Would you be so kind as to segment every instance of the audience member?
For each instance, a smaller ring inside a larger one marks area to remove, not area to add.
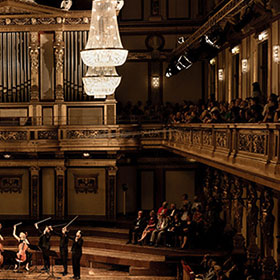
[[[138,216],[136,220],[134,221],[133,226],[129,231],[129,239],[127,242],[127,244],[131,243],[133,240],[133,244],[137,244],[138,240],[142,234],[143,231],[146,225],[146,220],[144,216],[143,215],[143,211],[141,210],[139,211],[138,212]]]

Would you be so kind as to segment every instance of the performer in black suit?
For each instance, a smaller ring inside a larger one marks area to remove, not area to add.
[[[64,268],[64,270],[62,274],[64,276],[68,274],[67,269],[68,251],[68,242],[69,240],[68,231],[66,227],[63,227],[60,233],[55,232],[53,233],[59,236],[60,236],[60,252],[61,262]]]
[[[48,272],[50,268],[50,260],[49,255],[50,245],[51,231],[53,231],[52,227],[50,226],[46,226],[43,232],[39,228],[37,223],[35,223],[35,226],[37,230],[38,230],[40,234],[39,241],[39,246],[42,251],[44,262],[44,268],[41,270],[45,270]]]
[[[71,251],[72,251],[72,263],[73,269],[74,279],[80,279],[80,262],[82,255],[82,249],[83,243],[82,234],[80,230],[78,230],[76,234],[75,238],[68,237],[73,240],[73,243]]]

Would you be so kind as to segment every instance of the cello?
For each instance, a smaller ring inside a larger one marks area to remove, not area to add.
[[[19,238],[16,234],[16,227],[22,223],[17,223],[19,224],[14,225],[14,230],[13,235],[20,243],[18,247],[18,249],[16,261],[21,263],[25,262],[27,258],[26,253],[26,252],[28,249],[28,245],[29,243],[27,239],[26,238],[26,233],[21,232],[19,236]]]
[[[17,259],[15,259],[19,262],[25,262],[26,260],[26,252],[28,248],[28,246],[24,241],[20,243],[18,247]]]

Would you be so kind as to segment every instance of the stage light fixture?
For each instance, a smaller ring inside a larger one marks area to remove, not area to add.
[[[215,65],[216,63],[216,59],[214,58],[212,59],[211,59],[209,63],[211,64],[209,65]]]
[[[258,39],[261,43],[262,42],[266,40],[268,40],[268,38],[269,34],[267,30],[266,30],[262,32],[258,35]]]
[[[240,47],[238,46],[236,46],[232,48],[231,51],[232,54],[235,55],[240,53]]]
[[[178,60],[177,66],[178,65],[179,65],[186,69],[190,68],[192,65],[192,61],[185,55],[181,55]]]

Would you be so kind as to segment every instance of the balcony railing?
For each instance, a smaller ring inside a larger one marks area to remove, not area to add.
[[[280,182],[280,171],[279,167],[280,157],[279,143],[280,139],[280,124],[269,123],[271,124],[184,124],[166,126],[161,124],[141,124],[85,126],[62,125],[50,126],[0,126],[0,152],[14,152],[79,151],[89,150],[94,151],[118,151],[137,150],[141,148],[151,148],[166,149],[194,159],[205,164],[224,169],[228,169],[240,176],[244,175],[254,181],[257,177],[259,183],[277,188]]]

